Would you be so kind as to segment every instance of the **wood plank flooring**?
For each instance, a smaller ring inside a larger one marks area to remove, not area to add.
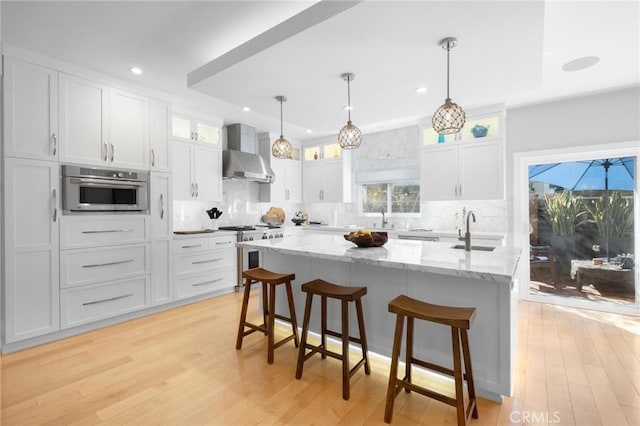
[[[322,360],[317,356],[306,362],[302,380],[294,379],[297,351],[291,342],[276,351],[274,365],[266,364],[266,339],[257,333],[246,337],[242,350],[235,351],[235,339],[242,295],[234,293],[1,357],[1,425],[129,425],[248,425],[252,424],[341,425],[382,424],[389,367],[385,359],[372,357],[372,374],[366,377],[362,370],[352,378],[351,400],[342,401],[340,362],[332,359]],[[514,395],[499,404],[479,398],[479,420],[472,420],[471,425],[640,425],[640,319],[521,301],[519,308],[518,354]],[[455,425],[454,408],[416,394],[401,392],[396,401],[392,425]],[[449,386],[442,382],[433,384],[442,388]]]

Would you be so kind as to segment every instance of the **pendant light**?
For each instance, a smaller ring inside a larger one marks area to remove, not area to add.
[[[350,94],[350,81],[355,80],[355,74],[351,73],[346,73],[341,76],[343,80],[347,81],[348,89],[348,102],[347,106],[348,114],[348,121],[346,125],[340,129],[338,136],[338,142],[342,149],[354,149],[359,147],[362,142],[362,133],[356,126],[352,124],[350,114],[351,109]]]
[[[457,45],[457,39],[452,37],[447,37],[439,42],[439,44],[442,48],[447,50],[447,97],[444,104],[438,108],[432,117],[432,125],[434,130],[441,135],[456,133],[461,130],[465,123],[465,113],[462,107],[451,101],[449,94],[449,62],[450,50]]]
[[[292,159],[292,148],[290,143],[283,135],[283,121],[282,104],[288,100],[285,96],[276,96],[275,99],[280,102],[280,116],[281,132],[280,136],[277,140],[273,142],[272,149],[272,153],[273,157],[281,159]]]

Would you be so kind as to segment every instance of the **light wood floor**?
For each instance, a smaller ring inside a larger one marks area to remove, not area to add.
[[[242,350],[234,350],[241,298],[239,293],[224,296],[1,357],[1,421],[3,425],[57,424],[220,425],[275,424],[357,425],[383,424],[384,402],[389,364],[376,359],[370,377],[359,371],[352,379],[351,400],[341,399],[340,363],[332,359],[322,360],[317,356],[306,362],[302,381],[294,378],[297,351],[291,343],[277,350],[273,366],[266,363],[266,338],[257,334],[248,335]],[[640,425],[640,319],[520,302],[517,371],[515,393],[502,404],[479,399],[479,419],[472,421],[472,425],[543,424],[580,425]],[[397,398],[392,425],[455,425],[454,408],[413,393],[401,393]]]

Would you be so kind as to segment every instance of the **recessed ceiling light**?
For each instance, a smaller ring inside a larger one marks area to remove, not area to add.
[[[312,133],[312,130],[311,129],[307,129],[306,132],[307,133]]]
[[[251,111],[250,107],[244,106],[242,107],[242,111],[247,112]]]
[[[562,70],[568,72],[583,70],[596,64],[599,62],[600,58],[596,56],[588,56],[575,59],[566,63],[562,66]]]
[[[428,87],[420,87],[415,89],[416,93],[420,94],[425,93],[426,93],[428,89],[426,88]]]
[[[133,74],[140,75],[143,73],[142,69],[134,66],[135,67],[131,67],[130,70]]]

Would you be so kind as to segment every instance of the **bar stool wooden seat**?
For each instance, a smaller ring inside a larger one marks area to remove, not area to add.
[[[296,379],[301,379],[303,371],[303,363],[318,352],[324,360],[328,356],[341,360],[342,364],[343,399],[348,400],[350,396],[350,388],[349,383],[350,379],[358,369],[364,365],[366,375],[370,374],[367,343],[361,297],[367,294],[367,287],[346,287],[327,282],[319,279],[302,284],[302,291],[307,292],[301,341],[296,372]],[[321,343],[317,346],[307,343],[313,295],[321,295]],[[332,331],[327,328],[327,298],[341,300],[341,332]],[[359,332],[359,338],[349,336],[349,302],[355,302]],[[362,357],[350,370],[349,355],[349,341],[361,345]],[[342,345],[341,353],[329,351],[326,345],[326,335],[337,337],[341,339]],[[310,353],[306,353],[306,349],[310,349]]]
[[[457,422],[459,426],[468,424],[470,416],[478,418],[477,407],[467,332],[475,318],[476,308],[449,307],[431,304],[402,295],[392,300],[388,306],[389,312],[397,314],[391,364],[384,419],[385,423],[390,423],[393,412],[394,401],[402,388],[407,392],[413,391],[453,406],[457,408]],[[442,324],[451,327],[453,352],[453,370],[418,359],[413,357],[413,341],[414,321],[416,319]],[[411,368],[412,364],[454,377],[456,398],[452,398],[429,389],[413,384],[411,378]],[[397,378],[398,362],[401,346],[405,316],[407,320],[407,332],[405,377],[401,379]],[[465,410],[464,404],[463,382],[466,378],[467,383],[469,402]],[[461,354],[464,358],[465,373],[462,372]]]
[[[285,274],[275,273],[262,268],[256,268],[243,271],[242,276],[245,280],[245,287],[242,307],[237,337],[236,349],[241,349],[244,337],[254,332],[259,331],[268,337],[267,358],[267,363],[272,364],[274,360],[274,350],[289,341],[293,339],[296,349],[298,346],[298,334],[297,323],[291,285],[291,281],[295,279],[295,274]],[[250,296],[251,286],[255,282],[261,282],[263,299],[263,323],[258,325],[251,323],[246,320]],[[287,296],[290,318],[277,314],[275,310],[275,303],[276,287],[281,284],[285,285]],[[277,342],[274,341],[275,318],[291,323],[292,334]],[[270,288],[267,293],[267,286]]]

